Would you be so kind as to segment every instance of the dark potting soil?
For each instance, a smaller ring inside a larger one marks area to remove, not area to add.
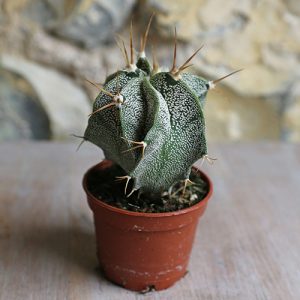
[[[143,194],[139,195],[138,191],[133,193],[130,197],[126,197],[124,192],[126,181],[127,180],[117,181],[115,176],[122,176],[126,175],[122,169],[116,165],[111,166],[113,167],[100,171],[95,169],[91,171],[87,180],[87,188],[96,198],[110,205],[130,211],[151,213],[168,212],[175,211],[189,207],[201,201],[208,194],[208,184],[198,175],[196,175],[194,171],[191,173],[190,180],[194,183],[187,186],[184,192],[183,182],[176,183],[168,190],[159,195]],[[127,195],[132,189],[132,180],[129,181],[127,189]]]

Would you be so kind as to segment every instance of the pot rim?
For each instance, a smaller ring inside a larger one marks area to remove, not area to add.
[[[194,205],[190,207],[175,211],[169,212],[152,213],[138,212],[130,211],[112,206],[97,198],[88,190],[87,183],[87,179],[91,171],[101,165],[105,161],[105,159],[91,167],[86,171],[83,178],[82,183],[83,188],[87,195],[89,199],[91,199],[94,205],[101,207],[120,214],[138,217],[156,218],[163,217],[167,217],[176,216],[189,213],[200,208],[201,207],[206,205],[208,200],[210,199],[213,192],[213,185],[211,180],[209,176],[201,170],[195,166],[192,167],[192,169],[197,170],[197,173],[200,173],[202,178],[208,183],[208,193],[204,198]]]

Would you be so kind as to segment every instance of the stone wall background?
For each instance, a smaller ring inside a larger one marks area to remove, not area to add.
[[[135,46],[139,47],[138,37],[143,31],[152,12],[156,13],[151,31],[148,53],[151,53],[151,44],[155,44],[159,62],[167,66],[171,66],[174,29],[176,25],[179,42],[178,61],[182,62],[188,57],[201,45],[205,45],[193,62],[193,72],[210,79],[216,79],[236,69],[244,68],[244,71],[224,81],[217,89],[210,92],[205,111],[207,119],[207,129],[209,141],[214,141],[267,139],[300,142],[300,6],[298,0],[188,0],[182,1],[162,0],[0,0],[0,140],[24,139],[69,139],[71,133],[81,135],[87,123],[87,116],[91,110],[91,104],[98,91],[85,82],[85,78],[98,82],[103,82],[106,74],[124,66],[123,58],[114,40],[116,32],[128,40],[129,24],[133,17]]]

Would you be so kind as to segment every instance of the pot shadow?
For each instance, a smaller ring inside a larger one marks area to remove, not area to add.
[[[96,281],[101,285],[112,285],[105,277],[99,266],[96,255],[96,245],[94,231],[86,228],[70,227],[61,227],[57,226],[55,227],[26,228],[22,233],[22,237],[21,237],[23,244],[22,258],[33,257],[35,261],[41,268],[33,270],[38,271],[43,269],[41,265],[46,264],[51,265],[51,269],[61,270],[67,277],[78,272],[86,278],[96,277]]]

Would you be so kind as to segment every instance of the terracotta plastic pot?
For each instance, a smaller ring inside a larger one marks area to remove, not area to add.
[[[178,211],[165,213],[143,213],[128,211],[111,206],[103,202],[92,195],[87,188],[87,181],[90,173],[96,169],[103,170],[110,167],[112,162],[105,160],[88,170],[83,179],[83,185],[84,189],[87,194],[88,203],[94,214],[94,220],[96,233],[97,249],[97,257],[106,277],[110,280],[130,290],[141,291],[151,288],[158,290],[166,289],[186,274],[190,254],[199,217],[204,213],[208,201],[212,194],[213,186],[209,178],[203,173],[199,171],[201,175],[207,182],[209,186],[209,191],[206,197],[201,201],[192,207]]]

